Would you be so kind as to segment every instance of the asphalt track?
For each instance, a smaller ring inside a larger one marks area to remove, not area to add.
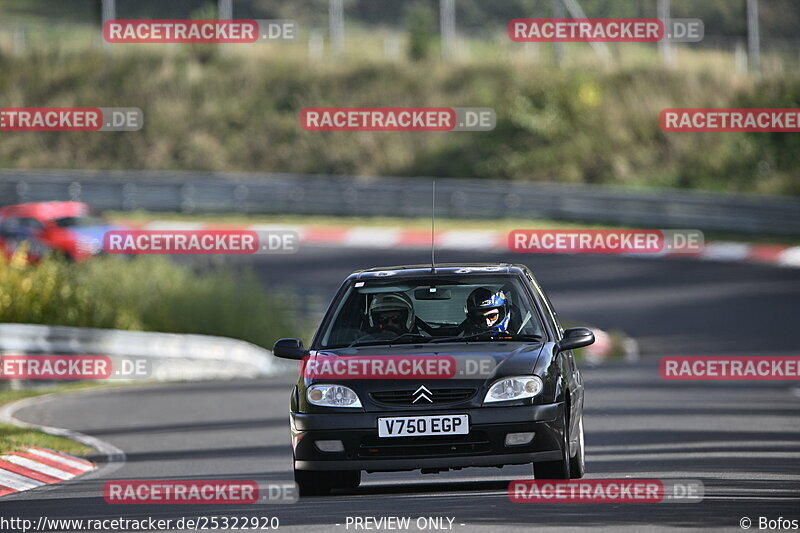
[[[109,505],[102,500],[102,483],[107,479],[252,479],[279,481],[291,479],[291,453],[288,441],[287,404],[292,379],[159,385],[62,397],[20,410],[16,416],[28,421],[72,429],[98,437],[122,449],[128,458],[118,471],[101,470],[99,478],[77,480],[0,499],[0,517],[53,518],[178,518],[184,516],[278,516],[283,530],[344,531],[347,516],[454,517],[453,531],[493,531],[542,528],[644,531],[671,527],[741,532],[740,518],[749,517],[757,531],[759,517],[800,519],[800,393],[796,382],[667,382],[659,379],[657,363],[661,355],[795,355],[800,305],[800,270],[680,259],[645,259],[611,256],[544,256],[438,251],[439,261],[520,261],[531,265],[562,316],[603,327],[624,329],[640,341],[643,356],[639,361],[584,368],[587,394],[586,424],[587,478],[689,478],[702,480],[707,490],[703,502],[691,504],[512,504],[506,494],[509,480],[531,477],[530,468],[472,469],[437,475],[406,473],[364,475],[362,486],[354,493],[303,499],[292,505],[233,506]],[[343,277],[356,267],[424,262],[428,257],[420,251],[309,248],[293,256],[257,257],[255,265],[264,280],[280,284],[307,283],[332,294]]]

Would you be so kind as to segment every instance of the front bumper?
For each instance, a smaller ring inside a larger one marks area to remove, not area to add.
[[[426,469],[442,469],[481,466],[498,466],[555,460],[561,457],[560,444],[563,431],[563,402],[545,405],[457,409],[375,412],[309,414],[291,413],[295,466],[297,470],[327,471],[340,470],[391,471]],[[469,435],[378,438],[377,419],[381,417],[435,415],[468,414],[470,421]],[[526,445],[506,446],[505,440],[507,433],[535,432],[533,440]],[[345,446],[343,452],[322,452],[315,445],[316,440],[341,440]]]

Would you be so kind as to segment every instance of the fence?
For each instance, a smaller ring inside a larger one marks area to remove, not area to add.
[[[205,335],[177,334],[26,324],[0,324],[0,353],[20,355],[106,355],[114,363],[124,358],[145,360],[148,367],[147,378],[158,380],[194,380],[236,378],[249,378],[274,375],[288,371],[291,365],[274,357],[270,351],[240,340]]]
[[[98,210],[145,210],[159,212],[418,217],[431,215],[431,180],[427,178],[384,178],[344,176],[156,171],[0,170],[0,205],[53,200],[73,200],[86,202]],[[494,218],[547,219],[659,228],[689,228],[709,231],[800,236],[800,200],[788,197],[734,194],[666,189],[630,189],[618,187],[469,179],[442,179],[437,182],[437,216],[448,218]]]

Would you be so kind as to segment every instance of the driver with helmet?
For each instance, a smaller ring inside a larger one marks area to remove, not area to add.
[[[415,331],[415,316],[412,302],[404,293],[388,293],[375,295],[369,305],[368,314],[368,320],[370,328],[369,333],[376,335],[384,334],[396,336]]]
[[[467,316],[467,324],[464,334],[469,335],[481,333],[503,333],[507,332],[511,318],[511,312],[509,300],[503,290],[494,291],[484,287],[480,287],[472,291],[467,298],[465,309]]]

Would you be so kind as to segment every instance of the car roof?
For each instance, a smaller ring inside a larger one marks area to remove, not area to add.
[[[522,273],[526,267],[522,265],[503,263],[447,263],[443,264],[436,264],[434,272],[430,264],[401,265],[395,266],[380,267],[358,270],[349,275],[347,279],[363,279],[388,277],[399,278],[412,278],[460,275],[459,276],[477,275],[491,273],[501,273],[505,274]]]
[[[7,217],[22,217],[33,218],[41,220],[48,220],[56,218],[84,215],[89,214],[89,207],[86,203],[71,201],[54,201],[50,202],[35,202],[10,205],[0,208],[0,216]]]

